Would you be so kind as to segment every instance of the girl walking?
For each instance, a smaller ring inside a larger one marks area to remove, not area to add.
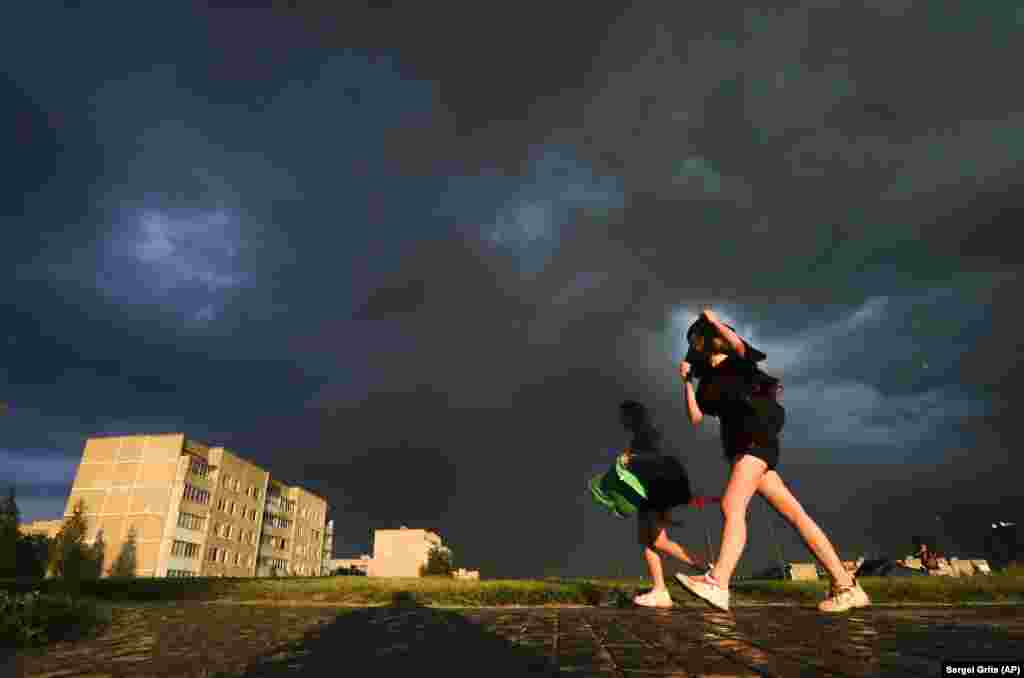
[[[828,538],[791,493],[776,470],[780,455],[779,437],[784,421],[784,411],[776,401],[778,381],[760,371],[755,365],[767,356],[751,347],[707,308],[686,332],[690,350],[678,368],[684,384],[689,420],[696,427],[707,414],[719,418],[723,450],[731,468],[730,475],[722,501],[724,524],[720,553],[716,564],[706,574],[695,577],[675,575],[686,589],[715,607],[727,611],[729,607],[729,583],[746,543],[746,515],[749,501],[757,491],[795,528],[831,578],[830,593],[818,606],[822,612],[840,612],[870,605],[869,597],[843,565]],[[693,377],[700,378],[699,389],[693,386]]]
[[[665,584],[660,552],[700,569],[706,569],[706,564],[700,561],[667,536],[666,528],[674,524],[670,514],[673,507],[689,503],[692,498],[689,480],[684,468],[676,457],[661,454],[661,432],[654,426],[648,411],[641,403],[627,400],[620,405],[620,422],[633,435],[630,445],[623,454],[623,461],[644,486],[648,501],[638,510],[638,537],[653,584],[653,590],[634,598],[634,604],[647,607],[672,607],[673,603]]]

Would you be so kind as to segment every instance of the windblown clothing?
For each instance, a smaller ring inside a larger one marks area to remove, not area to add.
[[[719,418],[723,451],[730,462],[742,454],[752,454],[765,460],[771,470],[777,466],[780,449],[779,437],[785,421],[785,409],[778,403],[779,381],[761,371],[753,360],[729,354],[717,367],[705,368],[696,395],[698,406],[705,414]]]

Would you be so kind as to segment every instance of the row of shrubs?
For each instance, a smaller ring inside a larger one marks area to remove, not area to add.
[[[23,593],[11,593],[0,590],[0,647],[38,647],[57,640],[79,637],[100,630],[109,624],[112,618],[110,609],[99,606],[95,601],[74,597],[68,594],[42,594],[38,591]]]
[[[81,582],[100,578],[102,571],[104,546],[102,542],[89,546],[84,543],[87,526],[81,503],[66,520],[54,538],[36,534],[22,534],[19,525],[20,514],[13,488],[7,497],[0,499],[0,578],[5,579],[0,589],[0,647],[29,647],[43,645],[61,638],[80,636],[100,629],[110,621],[110,611],[91,600],[80,596]],[[134,543],[131,539],[121,558],[113,564],[108,573],[119,569],[126,574],[134,568]]]

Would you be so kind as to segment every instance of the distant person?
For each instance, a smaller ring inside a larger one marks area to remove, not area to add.
[[[828,538],[791,493],[776,470],[780,452],[779,438],[785,419],[783,407],[777,403],[778,380],[760,371],[756,364],[766,357],[743,340],[707,308],[686,332],[690,350],[678,369],[684,382],[689,420],[696,427],[706,415],[718,417],[724,453],[731,467],[730,476],[721,502],[725,521],[718,561],[710,571],[699,577],[676,575],[686,589],[715,607],[727,611],[729,607],[729,583],[747,541],[746,515],[753,492],[759,492],[796,529],[832,580],[829,595],[818,605],[822,612],[840,612],[869,605],[870,601],[852,574],[847,571]],[[700,378],[699,388],[695,391],[692,377]]]
[[[700,561],[667,536],[666,528],[674,524],[670,515],[673,507],[688,504],[692,498],[689,480],[684,468],[677,457],[661,454],[661,433],[653,424],[648,410],[642,404],[630,400],[620,404],[620,422],[633,435],[630,445],[623,454],[623,461],[644,486],[648,501],[638,510],[638,536],[653,584],[652,591],[634,597],[634,604],[649,607],[672,607],[673,603],[666,585],[659,551],[700,569],[705,569],[707,564]]]
[[[916,556],[921,560],[922,568],[926,571],[939,570],[940,566],[938,561],[939,555],[928,548],[927,544],[922,542]]]

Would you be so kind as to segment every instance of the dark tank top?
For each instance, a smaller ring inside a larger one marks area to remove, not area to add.
[[[761,372],[753,361],[730,355],[716,367],[708,369],[700,382],[696,395],[698,407],[706,414],[719,418],[721,439],[725,453],[729,455],[748,451],[755,448],[779,450],[779,435],[784,423],[785,411],[777,401],[780,388],[777,380]]]

